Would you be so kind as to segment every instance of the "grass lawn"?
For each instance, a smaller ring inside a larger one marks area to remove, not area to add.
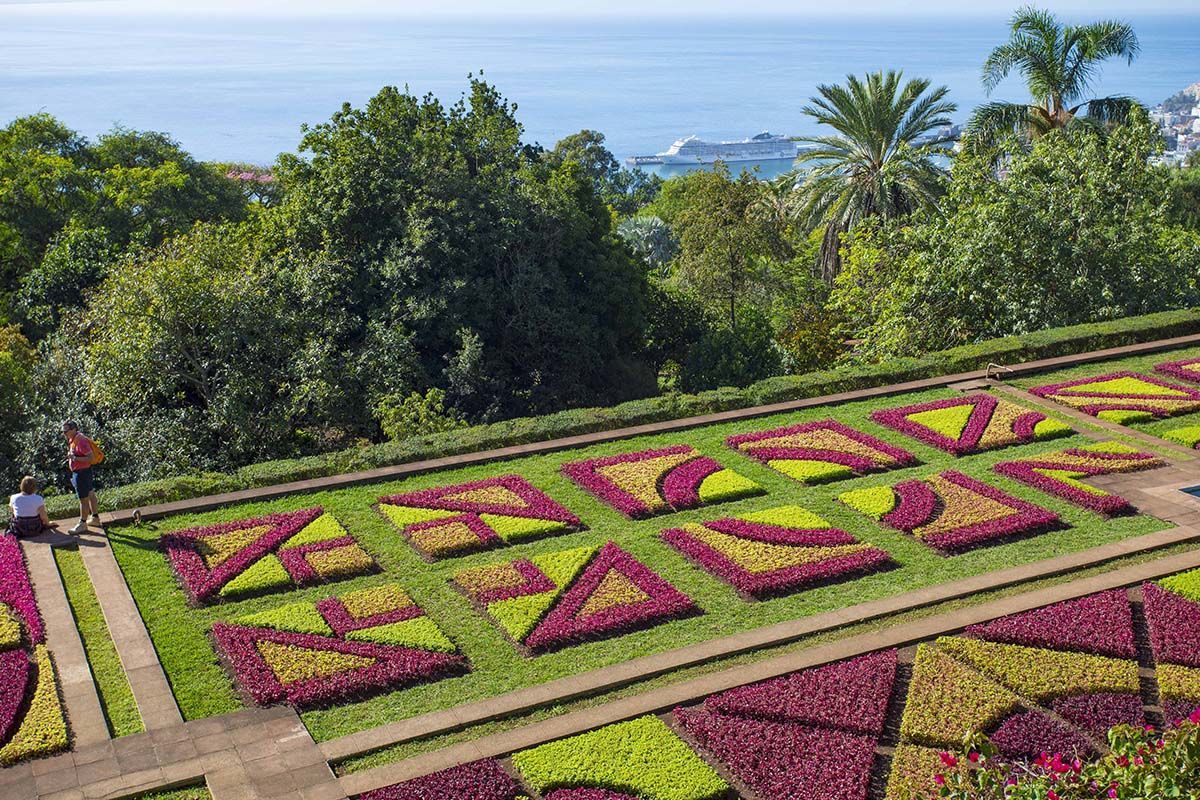
[[[115,648],[77,545],[69,547],[54,547],[53,551],[96,684],[100,700],[112,735],[118,737],[142,732],[144,727],[129,684]]]
[[[1200,357],[1200,347],[1177,350],[1077,366],[1061,370],[1013,380],[1013,384],[1026,389],[1047,384],[1100,375],[1118,371],[1133,371],[1181,385],[1198,388],[1196,384],[1154,371],[1154,366],[1165,362]],[[1200,411],[1156,420],[1127,423],[1127,427],[1144,433],[1162,438],[1169,431],[1190,427],[1200,426]]]
[[[110,529],[110,538],[186,718],[191,719],[233,711],[242,704],[209,643],[207,632],[212,622],[392,581],[400,582],[472,661],[471,674],[302,715],[316,739],[322,740],[648,654],[973,575],[1072,552],[1168,527],[1167,523],[1144,515],[1110,520],[990,473],[995,462],[1089,442],[1080,435],[958,458],[872,423],[867,417],[872,410],[958,395],[942,389],[617,442],[508,462],[435,473],[396,482],[344,489],[172,518],[149,527]],[[695,600],[705,613],[612,639],[589,643],[530,659],[522,655],[448,583],[459,569],[601,542],[611,538]],[[189,608],[156,541],[163,532],[321,504],[335,515],[380,563],[382,574],[205,608]],[[758,603],[742,599],[730,586],[698,568],[658,539],[660,529],[789,504],[800,504],[861,540],[889,551],[899,568]],[[518,473],[578,514],[589,530],[428,564],[371,505],[381,495],[507,474]],[[1059,513],[1070,527],[949,557],[833,501],[847,489],[890,484],[949,468],[957,469]],[[766,487],[767,495],[630,522],[559,473],[558,466],[568,461],[683,443],[689,444]],[[911,451],[921,462],[919,466],[809,488],[725,447],[727,435],[831,417]]]
[[[193,786],[176,789],[150,792],[141,794],[129,798],[126,800],[212,800],[212,795],[204,783]]]

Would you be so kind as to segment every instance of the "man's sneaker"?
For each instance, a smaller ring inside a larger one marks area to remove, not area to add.
[[[89,524],[98,526],[100,523],[100,516],[97,514],[92,514],[87,520]]]
[[[84,520],[80,520],[69,532],[73,535],[79,535],[88,532],[88,528],[87,524]]]

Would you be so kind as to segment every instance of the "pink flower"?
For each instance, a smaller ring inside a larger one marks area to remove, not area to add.
[[[934,777],[934,782],[939,786],[944,786],[946,782],[944,775],[940,774],[936,774]]]
[[[1194,724],[1200,724],[1200,706],[1188,716],[1188,721]]]
[[[1108,798],[1113,799],[1118,798],[1118,793],[1117,788],[1111,787],[1108,789],[1107,796]]]
[[[980,759],[980,753],[973,751],[967,755],[968,761],[972,764],[977,764]]]
[[[958,762],[955,756],[946,751],[942,751],[939,756],[942,763],[946,766],[952,768],[957,766]]]
[[[1048,790],[1047,795],[1047,800],[1059,800],[1059,795],[1053,790]]]

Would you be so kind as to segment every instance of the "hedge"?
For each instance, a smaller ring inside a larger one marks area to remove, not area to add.
[[[896,358],[879,364],[841,366],[820,371],[769,378],[739,389],[728,387],[692,394],[670,393],[609,407],[571,409],[537,417],[520,418],[296,459],[277,460],[245,466],[232,473],[205,473],[104,488],[100,495],[102,510],[128,509],[210,495],[511,446],[688,417],[876,387],[979,369],[992,362],[1009,364],[1200,333],[1200,307],[1079,325],[996,339],[913,357]],[[48,498],[47,507],[52,516],[67,515],[77,510],[71,495]]]

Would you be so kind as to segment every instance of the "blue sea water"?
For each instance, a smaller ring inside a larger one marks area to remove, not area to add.
[[[345,102],[362,103],[383,85],[395,84],[452,101],[462,92],[468,72],[481,72],[518,106],[527,139],[547,145],[583,127],[601,130],[618,157],[659,152],[683,134],[715,139],[741,138],[765,130],[795,135],[814,132],[801,111],[817,85],[875,68],[898,68],[949,86],[965,120],[968,110],[986,99],[979,83],[979,66],[989,50],[1007,36],[1003,17],[694,19],[593,20],[543,19],[414,20],[394,17],[261,19],[158,15],[106,16],[66,4],[53,11],[0,4],[0,122],[44,109],[90,137],[118,125],[170,132],[199,158],[271,162],[279,151],[296,149],[302,124],[324,121]],[[1133,17],[1144,51],[1132,66],[1110,61],[1095,86],[1096,93],[1125,93],[1152,104],[1200,79],[1200,14]],[[1010,79],[993,96],[1020,100],[1025,96],[1018,82]]]

